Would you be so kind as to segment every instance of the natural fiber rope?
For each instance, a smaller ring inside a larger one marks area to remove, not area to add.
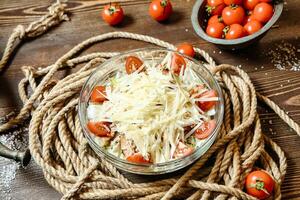
[[[112,165],[104,160],[98,158],[88,145],[81,129],[77,112],[77,106],[79,91],[90,74],[97,66],[116,53],[94,53],[78,57],[73,57],[86,48],[96,43],[113,38],[124,38],[142,41],[154,44],[158,46],[174,49],[173,45],[152,37],[125,32],[112,32],[93,37],[80,43],[59,59],[52,65],[41,69],[28,66],[21,67],[26,77],[19,82],[19,94],[24,106],[16,117],[1,125],[0,132],[4,132],[16,125],[20,125],[27,118],[31,116],[29,128],[29,147],[33,157],[44,173],[46,179],[51,186],[64,195],[63,199],[79,198],[84,199],[110,199],[114,198],[135,199],[170,199],[174,197],[193,199],[208,199],[212,196],[216,199],[256,199],[243,192],[243,183],[247,174],[259,166],[267,171],[274,177],[276,184],[273,199],[281,199],[280,187],[283,181],[286,171],[286,158],[280,147],[269,138],[262,133],[257,107],[257,93],[248,75],[242,69],[226,64],[216,66],[212,58],[203,50],[195,48],[196,52],[206,60],[206,65],[215,76],[222,87],[225,100],[225,110],[224,119],[219,136],[211,148],[191,167],[178,179],[169,179],[153,182],[135,184],[128,180]],[[1,60],[0,70],[2,69],[11,55],[16,38],[34,37],[44,32],[39,32],[35,34],[30,31],[21,31],[18,27],[10,38]],[[258,94],[259,99],[265,102],[288,124],[300,135],[299,126],[274,103],[269,99]],[[32,25],[43,24],[58,24],[62,19],[66,19],[60,1],[55,4],[60,14],[53,12]],[[86,63],[80,70],[60,80],[55,79],[56,71],[71,67],[75,67],[82,63]],[[28,97],[27,90],[28,86],[34,92]],[[214,164],[210,167],[205,167],[204,163],[209,162]],[[272,158],[268,152],[269,148],[273,150]],[[55,20],[50,23],[48,19]],[[41,81],[37,82],[38,77]]]

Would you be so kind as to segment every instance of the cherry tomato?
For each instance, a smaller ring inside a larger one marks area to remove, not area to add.
[[[255,19],[253,16],[253,12],[251,11],[249,11],[247,15],[246,15],[244,19],[243,24],[244,25],[249,22]]]
[[[263,2],[258,4],[257,4],[254,9],[253,14],[254,18],[263,23],[265,23],[269,21],[273,15],[273,6],[267,3]]]
[[[106,122],[95,122],[89,121],[87,124],[88,129],[95,135],[101,137],[112,137],[113,135],[110,129],[110,124],[112,123]]]
[[[211,109],[216,103],[216,101],[197,101],[197,104],[200,109],[206,112],[207,111]],[[203,93],[196,97],[197,98],[206,98],[217,97],[217,92],[214,90],[210,90],[208,91],[207,91]]]
[[[167,19],[172,13],[173,12],[172,7],[170,0],[153,0],[150,5],[149,9],[149,13],[151,17],[157,21],[163,21]]]
[[[142,68],[143,63],[138,57],[132,56],[128,56],[126,59],[125,67],[127,74],[130,74],[139,69],[140,69],[141,66]]]
[[[193,46],[191,44],[187,43],[183,43],[177,46],[177,51],[188,56],[193,57],[195,56],[195,52]]]
[[[216,126],[216,122],[215,120],[212,120],[208,121],[204,121],[202,125],[195,131],[195,137],[198,139],[204,139],[206,138],[212,133]]]
[[[262,24],[258,21],[254,19],[244,25],[244,28],[249,35],[250,35],[258,31],[263,27]]]
[[[245,12],[243,8],[241,6],[235,5],[231,5],[233,6],[227,6],[222,12],[222,18],[224,22],[226,25],[237,24],[241,24],[243,21],[245,16]]]
[[[244,2],[241,0],[224,0],[224,3],[228,6],[233,4],[238,5],[240,5]]]
[[[206,8],[207,13],[212,16],[215,15],[221,15],[223,10],[226,6],[223,2],[222,4],[214,6],[211,6],[207,5]]]
[[[173,158],[177,158],[185,156],[187,156],[193,153],[194,149],[193,147],[188,146],[185,144],[181,142],[179,142],[177,147],[173,156]]]
[[[186,63],[183,57],[178,54],[173,54],[171,62],[171,69],[174,74],[179,75],[180,73],[182,68],[183,68],[183,72],[184,71],[186,67]]]
[[[146,164],[151,163],[150,160],[145,159],[142,155],[143,154],[137,153],[135,153],[131,155],[126,158],[126,160],[130,162],[139,163]]]
[[[256,171],[254,171],[247,175],[245,183],[245,187],[248,194],[255,197],[259,199],[265,199],[269,197],[271,195],[274,188],[275,183],[273,179],[267,172],[260,170]]]
[[[245,9],[249,10],[253,10],[255,7],[260,1],[261,0],[244,0],[243,5]]]
[[[225,30],[225,39],[235,39],[240,38],[244,36],[245,36],[245,32],[244,27],[239,24],[233,24],[228,27],[228,30]]]
[[[111,3],[105,6],[104,5],[104,10],[102,12],[102,17],[104,21],[108,23],[108,24],[113,26],[118,24],[122,21],[124,17],[124,13],[122,7],[117,3]]]
[[[260,0],[260,2],[271,3],[273,1],[271,0]]]
[[[104,86],[95,86],[95,87],[92,92],[91,95],[91,101],[95,103],[101,103],[107,100],[106,96],[105,98],[106,94],[106,87]]]
[[[207,3],[208,5],[214,7],[219,5],[224,4],[224,0],[208,0]]]
[[[207,24],[210,25],[216,23],[222,23],[223,21],[221,16],[219,15],[215,15],[211,17],[210,17]]]
[[[216,23],[212,24],[209,24],[206,29],[206,33],[210,36],[216,38],[222,38],[223,34],[223,30],[225,27],[226,26],[222,23]]]

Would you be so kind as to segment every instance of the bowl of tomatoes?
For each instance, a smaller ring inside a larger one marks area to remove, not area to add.
[[[279,18],[283,9],[283,2],[271,0],[198,0],[194,5],[191,18],[194,29],[201,38],[207,41],[217,45],[221,48],[228,49],[240,49],[260,40],[274,24]]]

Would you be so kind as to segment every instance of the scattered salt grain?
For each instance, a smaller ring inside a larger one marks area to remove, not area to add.
[[[272,120],[269,120],[269,124],[272,124],[273,123]]]
[[[186,32],[188,32],[190,30],[186,28],[185,31]]]
[[[300,71],[300,55],[299,57],[300,50],[294,45],[288,42],[282,41],[281,41],[266,51],[265,55],[270,58],[271,63],[279,70],[299,71]]]
[[[219,51],[219,54],[222,54],[222,51]]]

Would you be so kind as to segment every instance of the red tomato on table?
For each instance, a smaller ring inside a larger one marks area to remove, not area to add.
[[[127,74],[130,74],[134,72],[135,71],[140,69],[141,66],[142,68],[143,62],[137,57],[133,56],[129,56],[126,58],[125,67]]]
[[[246,178],[245,185],[246,190],[248,194],[255,197],[259,199],[265,199],[269,197],[272,193],[274,188],[275,183],[273,179],[267,172],[260,170],[256,171],[254,171],[249,174]]]
[[[97,103],[101,103],[107,100],[105,96],[106,96],[106,88],[107,87],[103,86],[99,85],[101,86],[95,86],[95,87],[92,92],[91,95],[91,102]]]
[[[212,133],[216,126],[216,121],[214,120],[209,120],[211,121],[207,121],[203,122],[203,123],[195,132],[195,137],[198,139],[204,139],[208,137]]]
[[[87,124],[88,129],[95,135],[101,137],[112,137],[113,135],[110,129],[110,127],[111,123],[107,122],[95,122],[89,121]]]
[[[170,0],[153,0],[150,5],[149,9],[149,13],[151,17],[157,21],[163,21],[169,18],[173,11],[172,7],[171,2]]]
[[[193,57],[195,56],[195,52],[193,46],[191,44],[187,43],[183,43],[177,46],[177,51],[188,56]]]
[[[104,10],[102,12],[102,17],[104,21],[108,23],[108,24],[114,26],[112,25],[116,25],[120,23],[121,23],[124,17],[124,13],[122,7],[117,3],[111,3],[105,6],[104,5]]]

